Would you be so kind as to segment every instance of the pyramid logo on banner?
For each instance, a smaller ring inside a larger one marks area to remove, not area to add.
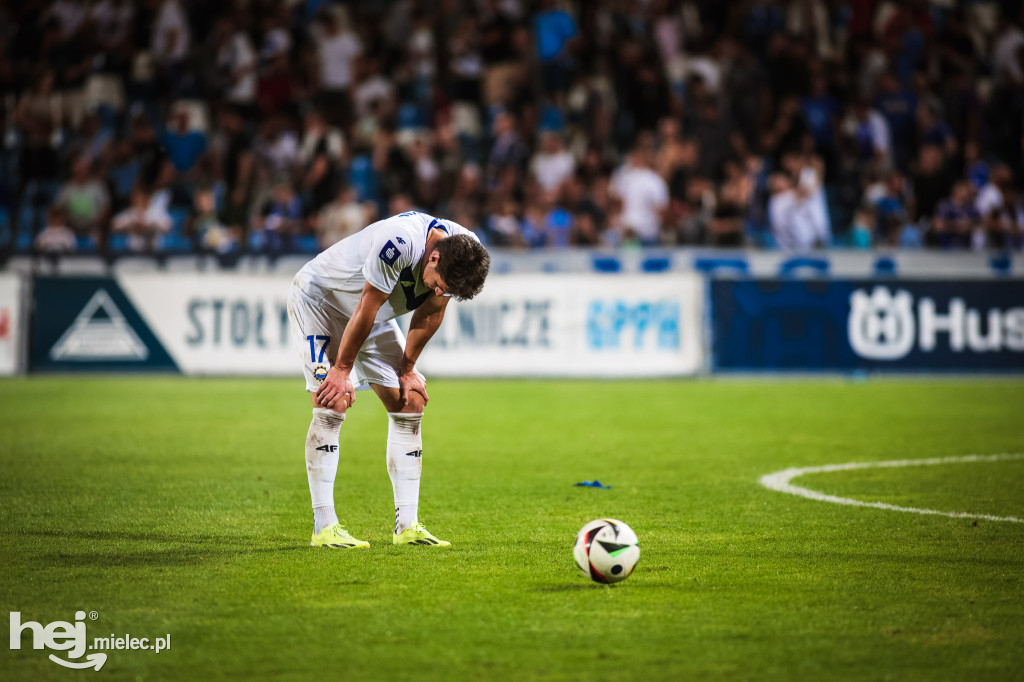
[[[80,312],[72,324],[50,351],[51,360],[145,361],[149,354],[149,350],[130,325],[104,289],[99,289]]]

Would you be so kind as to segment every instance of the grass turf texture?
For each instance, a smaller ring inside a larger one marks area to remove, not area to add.
[[[342,431],[338,510],[352,533],[373,543],[369,550],[335,552],[308,548],[311,519],[302,450],[310,406],[295,381],[140,378],[38,378],[0,382],[0,558],[4,569],[0,606],[35,621],[73,620],[75,610],[98,611],[98,621],[87,621],[89,639],[114,633],[145,637],[173,635],[169,652],[111,651],[101,676],[111,679],[439,679],[621,679],[1018,680],[1024,670],[1024,524],[980,522],[838,506],[767,491],[756,483],[760,475],[790,466],[1024,451],[1024,383],[1007,381],[593,382],[433,382],[426,421],[422,521],[454,546],[447,550],[390,546],[393,503],[384,463],[385,413],[373,396],[362,392]],[[1024,517],[1024,463],[1007,462],[814,474],[794,481],[824,492],[932,508]],[[631,579],[611,589],[585,581],[572,562],[571,545],[578,527],[600,515],[621,518],[636,530],[643,544],[640,564]],[[87,673],[63,670],[31,646],[28,632],[20,651],[7,651],[0,672],[5,679],[59,679]],[[571,487],[597,477],[612,490]]]

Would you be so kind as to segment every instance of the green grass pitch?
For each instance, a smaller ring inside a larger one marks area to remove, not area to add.
[[[338,552],[308,548],[311,515],[302,455],[310,408],[299,380],[67,377],[0,381],[0,603],[40,623],[73,619],[75,610],[96,611],[87,635],[173,636],[170,652],[113,651],[101,672],[63,670],[27,643],[4,654],[0,676],[9,680],[94,679],[585,680],[1024,680],[1024,524],[938,517],[835,505],[766,490],[757,478],[783,468],[858,461],[1024,452],[1024,382],[1006,380],[743,380],[636,382],[433,381],[426,420],[421,521],[454,546],[447,550],[390,546],[393,506],[384,460],[385,414],[373,395],[362,392],[343,429],[336,496],[342,521],[372,548]],[[793,483],[836,495],[932,509],[1024,517],[1024,460],[811,474]],[[581,577],[570,555],[575,533],[585,522],[605,515],[625,520],[641,538],[642,556],[634,576],[614,588],[593,584]],[[575,488],[572,483],[598,478],[613,489]]]

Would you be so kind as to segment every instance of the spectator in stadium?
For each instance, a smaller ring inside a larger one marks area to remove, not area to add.
[[[575,157],[566,149],[561,136],[558,132],[552,130],[542,131],[540,136],[541,140],[539,149],[533,156],[530,163],[530,175],[538,184],[542,191],[558,191],[562,185],[575,171]]]
[[[254,219],[253,230],[261,236],[264,253],[276,255],[292,250],[294,245],[294,236],[303,233],[305,213],[301,200],[287,180],[280,180],[275,184],[270,197],[265,201],[258,215]]]
[[[541,11],[533,17],[537,56],[540,61],[545,92],[560,101],[564,99],[564,94],[569,88],[570,76],[573,65],[572,54],[573,42],[578,32],[576,22],[570,14],[557,7],[554,0],[541,0]]]
[[[196,166],[200,158],[207,151],[207,143],[205,135],[191,126],[191,116],[189,110],[181,106],[176,112],[173,118],[173,125],[164,131],[161,140],[166,150],[167,158],[179,175],[186,175]]]
[[[98,243],[101,237],[101,232],[109,215],[110,197],[105,185],[94,176],[92,163],[88,158],[81,157],[74,161],[71,179],[61,187],[55,203],[65,211],[68,226],[79,236],[88,236]]]
[[[320,249],[326,249],[343,239],[358,231],[367,225],[364,208],[358,203],[356,190],[349,186],[341,189],[336,195],[333,201],[322,207],[315,219],[315,231]]]
[[[771,196],[769,203],[769,217],[775,241],[783,249],[799,252],[830,245],[829,227],[818,178],[811,176],[814,171],[802,158],[797,157],[788,164],[790,168],[799,170],[799,176],[789,172],[777,172],[770,177]]]
[[[242,116],[234,106],[225,106],[220,112],[218,118],[218,130],[215,137],[214,152],[215,164],[218,176],[223,181],[226,192],[225,202],[220,216],[223,223],[231,227],[242,229],[248,224],[249,207],[254,183],[254,156],[251,149],[252,139],[246,132]]]
[[[318,20],[311,30],[316,45],[319,68],[318,88],[316,97],[318,106],[330,124],[345,130],[351,121],[351,111],[350,90],[353,84],[354,61],[363,53],[362,43],[355,32],[350,29],[347,14],[340,5],[322,5],[318,13]]]
[[[506,198],[501,203],[500,207],[491,211],[487,222],[484,227],[481,237],[484,244],[502,247],[522,247],[526,245],[523,235],[523,227],[520,215],[520,205],[511,198]]]
[[[33,244],[36,250],[51,253],[59,253],[75,251],[77,247],[77,242],[75,234],[66,224],[66,215],[64,210],[58,207],[53,207],[47,213],[47,221],[46,226],[36,237]]]
[[[167,91],[173,96],[179,95],[182,81],[185,75],[185,62],[191,46],[191,28],[185,11],[178,0],[161,0],[153,27],[151,47],[152,53],[158,65],[162,68],[164,77],[169,87]]]
[[[972,235],[980,223],[980,215],[974,204],[972,195],[974,191],[969,180],[959,180],[953,184],[951,196],[938,205],[935,216],[925,237],[925,243],[930,246],[946,249],[965,249],[970,246]]]
[[[723,247],[738,247],[744,245],[745,227],[747,214],[753,191],[753,182],[737,161],[731,160],[725,163],[725,180],[718,193],[714,214],[709,226],[712,245]]]
[[[918,98],[912,90],[902,87],[896,75],[891,72],[885,72],[879,78],[878,85],[879,93],[876,97],[874,107],[885,119],[888,127],[895,166],[906,172],[912,158],[913,144],[917,134],[915,117],[918,109]]]
[[[230,13],[222,17],[216,29],[215,38],[217,45],[215,61],[218,73],[218,84],[223,90],[224,99],[239,113],[245,118],[254,116],[258,90],[257,71],[258,65],[257,56],[248,34],[234,19]]]
[[[214,191],[210,188],[202,188],[196,192],[194,202],[191,229],[197,240],[198,246],[202,250],[220,254],[224,254],[238,250],[241,238],[241,230],[236,227],[227,226],[222,223],[217,213],[216,199]]]
[[[113,211],[119,211],[127,206],[130,200],[131,192],[140,178],[141,164],[134,152],[133,144],[129,139],[117,141],[110,145],[105,155],[103,164],[106,169],[106,179],[108,187],[112,190],[112,207]]]
[[[529,148],[521,139],[516,127],[516,119],[512,113],[502,110],[495,115],[493,125],[494,141],[488,156],[486,172],[488,189],[493,191],[499,189],[504,192],[509,192],[519,184],[529,156]]]
[[[914,207],[912,214],[915,220],[929,219],[933,216],[940,201],[948,196],[955,177],[950,166],[946,161],[944,152],[940,146],[933,144],[924,144],[919,150],[915,171],[912,176]]]
[[[1018,241],[1023,223],[1019,195],[1014,184],[1014,175],[1012,169],[1004,164],[999,164],[992,169],[990,180],[978,193],[975,205],[976,210],[980,218],[980,226],[972,236],[971,246],[978,249],[985,248],[1007,248]]]
[[[314,109],[306,112],[304,119],[304,129],[297,156],[297,160],[300,168],[301,183],[304,199],[310,210],[316,212],[331,200],[336,193],[336,187],[340,179],[339,171],[344,151],[344,139],[340,130],[327,124],[322,115]]]
[[[667,184],[663,178],[652,170],[651,163],[652,151],[649,140],[640,139],[634,147],[626,161],[612,176],[610,188],[611,193],[621,206],[619,221],[622,232],[620,236],[625,237],[625,230],[629,230],[638,242],[645,246],[658,246],[661,242],[661,229],[667,215],[669,197]]]
[[[21,157],[20,161],[21,195],[30,182],[46,184],[56,180],[59,174],[57,145],[59,132],[63,124],[63,115],[60,98],[55,92],[55,73],[51,68],[38,69],[31,87],[25,89],[17,104],[14,121],[22,133]]]
[[[842,128],[848,141],[847,145],[855,158],[863,168],[886,169],[892,164],[891,134],[888,123],[880,113],[870,107],[864,99],[858,98],[851,108],[849,114],[843,121]]]
[[[112,234],[125,234],[127,238],[127,246],[129,250],[139,252],[153,252],[156,248],[157,238],[169,232],[172,226],[172,219],[161,202],[153,200],[149,191],[142,187],[137,187],[132,193],[130,206],[113,217]]]
[[[908,209],[908,190],[905,177],[897,171],[892,171],[885,175],[884,179],[866,192],[869,199],[869,203],[876,216],[876,241],[891,246],[899,246],[904,227],[908,224],[910,213]]]

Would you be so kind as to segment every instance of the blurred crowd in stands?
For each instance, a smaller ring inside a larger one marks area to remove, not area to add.
[[[1024,45],[1021,3],[978,0],[743,0],[419,0],[330,2],[323,0],[9,0],[0,3],[0,84],[4,133],[0,173],[0,249],[45,250],[268,252],[317,251],[385,216],[417,208],[471,227],[488,245],[510,247],[703,245],[805,250],[823,246],[1019,250],[1024,232]]]

